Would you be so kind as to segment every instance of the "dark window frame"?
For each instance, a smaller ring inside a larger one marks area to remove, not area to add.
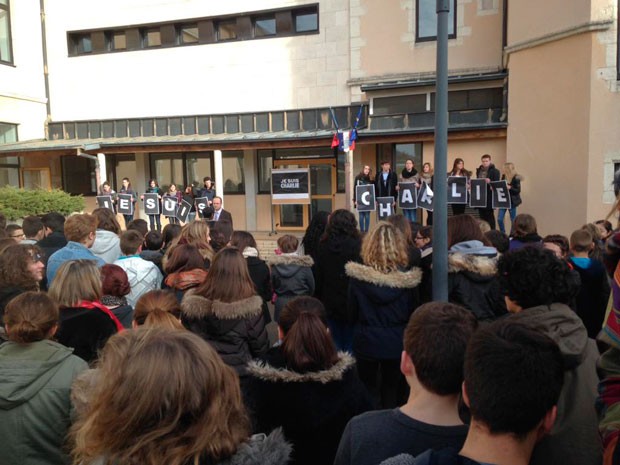
[[[14,65],[14,57],[12,45],[12,35],[11,20],[10,1],[7,1],[6,4],[0,4],[0,10],[6,11],[7,25],[8,49],[9,57],[6,59],[0,55],[0,64],[9,65],[11,66]]]
[[[261,183],[262,171],[261,158],[271,158],[271,168],[273,168],[273,163],[275,152],[273,149],[258,149],[256,152],[256,184],[257,188],[256,190],[256,194],[271,194],[271,180],[269,183],[269,189],[267,190],[261,189]],[[271,176],[268,177],[271,179]]]
[[[161,28],[157,26],[153,27],[153,26],[140,29],[141,35],[142,48],[145,49],[162,48],[162,33]],[[148,45],[148,34],[156,31],[159,36],[159,44],[153,45]]]
[[[222,191],[224,195],[246,195],[246,175],[245,170],[243,166],[243,159],[245,155],[243,150],[223,150],[222,153],[222,162],[224,158],[237,158],[240,154],[242,159],[241,167],[243,183],[243,188],[238,191],[233,191],[227,190],[225,185],[225,181],[223,180],[224,184],[222,187]],[[223,172],[223,166],[222,169]]]
[[[215,23],[215,30],[216,42],[226,42],[237,41],[239,35],[237,31],[236,18],[224,18],[226,19],[217,20]],[[221,38],[220,33],[220,26],[227,23],[234,25],[234,37],[226,38]]]
[[[420,36],[420,0],[416,0],[416,10],[415,25],[416,33],[415,42],[431,42],[437,40],[437,35],[431,36]],[[454,11],[453,20],[453,33],[448,35],[448,39],[455,39],[457,36],[457,0],[451,0],[451,11]],[[432,2],[434,6],[437,3],[433,0]]]
[[[320,22],[318,8],[300,8],[293,10],[293,30],[295,34],[309,34],[319,32]],[[312,29],[304,30],[297,30],[297,16],[305,16],[307,15],[316,15],[316,28]]]
[[[185,46],[192,45],[200,43],[200,36],[198,22],[186,22],[188,23],[183,23],[176,25],[176,29],[178,38],[178,44]],[[182,39],[184,38],[183,31],[186,29],[196,29],[196,40],[191,42],[186,42]]]
[[[270,14],[258,15],[252,17],[252,37],[256,39],[271,38],[277,36],[277,24],[275,12]],[[257,34],[257,23],[261,21],[268,21],[273,22],[273,33],[267,33]]]

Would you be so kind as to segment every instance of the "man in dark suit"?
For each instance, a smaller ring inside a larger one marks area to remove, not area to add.
[[[231,213],[227,211],[222,208],[222,198],[218,196],[213,197],[212,205],[214,210],[213,217],[213,221],[229,221],[232,227],[233,221]]]
[[[480,219],[486,221],[490,226],[492,230],[496,229],[496,224],[494,211],[492,207],[492,191],[490,183],[500,180],[500,171],[492,164],[490,155],[484,154],[481,158],[481,164],[476,171],[477,178],[486,180],[487,186],[487,203],[486,207],[478,208]]]
[[[396,173],[390,170],[391,166],[389,161],[381,161],[381,172],[378,173],[375,180],[376,188],[376,197],[394,197],[394,206],[396,201],[398,193],[397,190],[398,181]]]

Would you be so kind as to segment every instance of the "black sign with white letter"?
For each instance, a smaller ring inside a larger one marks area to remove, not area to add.
[[[469,206],[477,208],[482,208],[486,207],[487,203],[487,186],[486,179],[472,179],[470,182],[470,201]]]
[[[99,208],[106,208],[111,210],[114,212],[113,200],[111,195],[105,195],[101,196],[97,196],[96,198],[97,202]]]
[[[378,216],[379,220],[382,220],[394,214],[393,204],[395,199],[392,197],[376,197],[377,204],[377,208]]]
[[[511,209],[511,201],[507,184],[506,180],[500,181],[491,182],[492,192],[492,208],[500,208]]]
[[[166,217],[176,217],[176,213],[178,201],[175,196],[164,195],[162,205],[163,215]]]
[[[159,197],[157,193],[145,193],[143,196],[145,213],[148,215],[160,215],[160,206]]]
[[[414,183],[399,183],[398,206],[402,209],[417,209],[417,191]]]
[[[365,184],[356,186],[357,209],[359,212],[366,211],[372,211],[376,210],[375,187],[373,184]]]
[[[182,200],[178,207],[176,214],[176,218],[180,221],[182,222],[186,222],[192,207],[191,204],[184,200]]]
[[[209,206],[209,201],[208,197],[199,197],[194,200],[196,211],[198,213],[199,217],[203,218],[205,217],[203,213],[205,209]]]
[[[447,198],[447,204],[467,204],[467,178],[462,176],[449,176],[447,182],[448,189]]]
[[[432,190],[428,184],[423,181],[417,195],[418,206],[428,211],[433,211],[433,207],[434,203],[433,200],[434,194]]]
[[[133,197],[131,194],[117,194],[118,204],[118,213],[125,215],[133,215],[134,212]]]

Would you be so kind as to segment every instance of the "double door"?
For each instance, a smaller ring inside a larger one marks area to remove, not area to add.
[[[336,159],[289,159],[287,160],[274,160],[273,167],[283,169],[308,168],[310,173],[310,189],[311,199],[310,204],[294,204],[274,205],[274,216],[277,230],[304,231],[308,226],[313,215],[320,211],[333,212],[337,183],[336,176],[337,172]]]

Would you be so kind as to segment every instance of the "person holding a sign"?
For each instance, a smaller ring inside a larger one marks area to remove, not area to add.
[[[196,206],[194,202],[195,197],[194,190],[192,185],[188,185],[185,189],[181,199],[192,205],[190,212],[188,216],[188,222],[194,221],[196,214]]]
[[[448,177],[454,176],[470,178],[472,173],[464,168],[464,160],[461,158],[456,158],[454,161],[452,170],[448,173]],[[452,210],[453,215],[461,215],[465,213],[466,204],[464,203],[462,204],[451,204]]]
[[[357,198],[356,187],[359,186],[371,184],[372,182],[370,177],[371,169],[369,165],[364,165],[362,170],[358,174],[355,178],[353,192],[354,197],[353,198],[354,207],[357,208]],[[361,232],[367,232],[370,224],[370,211],[358,211],[359,217],[359,224]]]
[[[500,180],[500,172],[491,162],[491,156],[488,154],[484,154],[481,158],[481,165],[477,168],[476,173],[477,178],[486,180],[487,186],[487,206],[483,208],[479,208],[480,219],[488,222],[492,229],[496,229],[496,224],[495,217],[492,205],[492,191],[490,183],[495,182]]]
[[[520,195],[521,189],[521,183],[522,177],[517,173],[513,163],[505,163],[503,167],[501,180],[505,180],[508,184],[509,193],[511,202],[511,207],[509,210],[505,208],[499,208],[498,217],[499,228],[501,232],[505,233],[505,228],[504,221],[506,212],[509,211],[511,223],[511,231],[517,212],[517,206],[521,204],[522,200]]]
[[[393,197],[394,201],[392,205],[395,206],[398,193],[397,190],[397,181],[398,183],[397,175],[391,169],[391,163],[385,160],[381,162],[381,172],[377,175],[375,180],[376,188],[376,197]]]
[[[149,218],[150,228],[151,232],[156,228],[157,231],[161,232],[161,198],[163,194],[161,189],[158,184],[157,180],[153,179],[150,179],[149,186],[144,194],[157,194],[157,202],[155,202],[154,208],[148,208],[148,204],[145,204],[145,212],[146,210]],[[140,198],[144,201],[145,198],[143,194]]]
[[[204,184],[203,188],[197,193],[197,197],[207,197],[208,199],[209,205],[212,205],[212,202],[215,196],[215,188],[212,182],[211,177],[207,176],[203,179]]]
[[[175,183],[171,183],[166,194],[167,195],[169,196],[177,199],[177,204],[179,205],[183,199],[183,195],[182,195],[181,191],[178,190],[176,185]],[[169,222],[173,224],[177,224],[179,220],[175,217],[170,217]],[[194,202],[189,202],[192,203]]]
[[[132,199],[132,203],[134,207],[137,200],[137,194],[132,188],[129,178],[125,177],[122,180],[122,186],[118,193],[122,194],[131,195]],[[131,208],[131,214],[124,213],[123,215],[125,222],[125,227],[133,220],[134,214],[134,208]]]
[[[415,165],[412,159],[407,159],[404,167],[401,173],[400,180],[401,183],[414,183],[417,189],[419,186],[417,179],[418,172],[415,168]],[[416,209],[402,208],[403,214],[411,223],[416,222]]]

